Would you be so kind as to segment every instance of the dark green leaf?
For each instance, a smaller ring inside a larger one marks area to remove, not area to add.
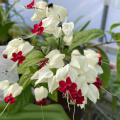
[[[57,90],[55,91],[51,94],[52,93],[49,93],[48,97],[52,100],[56,102],[58,101],[58,91]]]
[[[79,31],[82,31],[86,29],[90,23],[92,21],[88,21],[88,23],[87,21]]]

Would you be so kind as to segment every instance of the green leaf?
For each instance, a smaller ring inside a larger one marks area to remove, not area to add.
[[[9,115],[11,114],[3,114],[2,118],[1,116],[0,119],[5,120],[44,120],[42,119],[47,120],[61,120],[62,117],[62,120],[70,120],[66,113],[65,114],[63,107],[62,109],[61,105],[55,104],[53,104],[45,106],[39,106],[32,104],[30,104],[28,105],[21,110],[21,112],[14,114]],[[1,107],[1,103],[0,105]]]
[[[42,54],[43,53],[37,50],[34,50],[30,52],[26,57],[26,59],[24,63],[18,67],[18,73],[20,74],[24,74],[25,70],[31,66],[36,66],[39,62],[41,59],[42,58],[45,56]]]
[[[71,46],[70,45],[70,50],[71,50],[81,45],[88,43],[93,40],[104,36],[104,32],[102,30],[96,29],[92,29],[94,30],[90,30],[78,32],[74,34],[73,42]]]
[[[117,76],[119,83],[120,81],[120,50],[119,48],[117,55],[117,59],[116,63],[117,67]]]
[[[112,25],[111,24],[110,31],[111,33],[113,29],[119,26],[120,26],[120,22],[119,22],[117,23],[116,23]]]
[[[57,90],[55,91],[51,94],[52,93],[49,93],[48,97],[52,100],[56,102],[58,101],[58,91]]]
[[[56,37],[49,37],[47,38],[46,39],[46,40],[48,44],[48,46],[52,49],[53,49],[57,48],[58,44],[57,46],[57,39],[54,38]]]
[[[89,21],[85,23],[82,27],[82,29],[81,27],[79,31],[82,31],[86,29],[91,22],[92,21]]]
[[[107,55],[102,49],[98,48],[97,48],[100,52],[102,56],[102,66],[101,66],[103,70],[103,74],[100,76],[103,81],[104,88],[105,87],[107,87],[108,86],[111,75],[110,64],[110,63],[109,59]]]
[[[118,27],[120,27],[120,22],[117,23],[113,24],[110,28],[109,34],[110,32],[111,35],[113,40],[116,40],[116,42],[120,40],[120,32],[115,32],[112,30]],[[119,45],[120,45],[119,41],[118,44]]]
[[[9,31],[12,26],[14,23],[15,22],[8,22],[8,23],[1,25],[0,26],[0,41],[2,45],[6,40],[8,40],[9,36]]]

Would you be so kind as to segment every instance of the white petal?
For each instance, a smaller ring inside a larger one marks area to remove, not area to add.
[[[45,98],[47,98],[48,94],[48,90],[44,87],[42,86],[38,88],[35,88],[34,92],[36,101],[40,101]]]
[[[64,36],[64,38],[63,39],[66,45],[69,46],[72,44],[73,37],[72,33],[70,36]]]
[[[48,84],[49,92],[52,93],[53,93],[54,89],[55,90],[59,87],[59,83],[56,81],[56,77],[52,77],[54,78],[48,80]]]
[[[64,80],[67,76],[69,72],[70,66],[68,63],[67,65],[63,67],[58,69],[56,72],[56,79],[59,83],[60,80]]]
[[[74,23],[72,22],[68,23],[63,23],[62,27],[63,33],[67,36],[71,36],[71,35],[73,32],[74,27]]]
[[[84,55],[85,55],[87,59],[89,64],[92,65],[96,65],[97,64],[99,60],[98,55],[99,54],[94,51],[90,49],[87,50],[84,50]]]
[[[31,80],[35,80],[39,79],[39,72],[41,71],[36,71],[31,78]]]
[[[24,88],[18,85],[20,84],[17,83],[15,83],[11,85],[7,90],[4,95],[5,96],[12,94],[13,97],[15,97],[21,94],[21,93],[23,89]]]
[[[60,54],[60,51],[56,49],[54,50],[52,50],[52,51],[47,54],[49,55],[46,55],[46,58],[50,58],[49,59],[54,57],[54,55],[59,54]]]
[[[53,7],[49,8],[46,9],[46,13],[47,17],[52,16],[56,18],[54,19],[59,19],[59,21],[63,21],[67,16],[67,10],[63,7],[53,4]]]
[[[44,67],[43,68],[39,70],[39,77],[37,81],[35,83],[36,86],[38,83],[47,82],[49,82],[47,81],[53,77],[53,72],[48,69],[50,68]]]
[[[64,61],[62,60],[66,57],[65,56],[64,54],[56,54],[53,58],[49,59],[48,67],[49,66],[51,68],[59,68],[64,66]]]
[[[32,17],[31,19],[32,21],[36,21],[41,20],[46,17],[46,12],[47,2],[43,1],[40,1],[36,3],[35,8],[36,6],[35,12]]]
[[[24,55],[25,55],[31,51],[34,47],[28,42],[27,42],[23,43],[23,44],[19,46],[19,51],[22,51]]]
[[[98,75],[103,74],[103,70],[101,66],[99,65],[94,66],[96,67],[96,70]]]
[[[98,98],[99,100],[99,92],[96,86],[92,84],[90,84],[89,87],[87,95],[87,97],[94,103],[98,102],[97,101]]]

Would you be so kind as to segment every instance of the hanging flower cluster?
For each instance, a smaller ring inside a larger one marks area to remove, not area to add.
[[[36,80],[35,83],[35,85],[37,85],[41,83],[47,83],[48,85],[48,91],[51,93],[56,90],[61,91],[59,92],[63,93],[63,96],[70,100],[70,103],[73,104],[73,103],[78,105],[79,106],[84,107],[85,104],[87,104],[87,98],[91,100],[92,102],[96,103],[99,98],[99,90],[102,84],[101,79],[100,81],[99,75],[103,73],[103,71],[100,65],[99,66],[99,62],[101,58],[99,58],[99,53],[96,53],[95,51],[88,49],[89,50],[84,50],[84,55],[81,55],[79,51],[78,50],[74,50],[71,55],[71,61],[70,63],[65,65],[64,58],[65,58],[65,54],[61,54],[59,50],[55,49],[57,50],[53,50],[45,56],[45,60],[47,58],[48,61],[36,72],[34,74],[31,78],[32,80]],[[57,68],[56,73],[55,75],[52,70],[53,68]]]
[[[66,22],[67,14],[67,10],[65,8],[51,3],[52,4],[48,4],[48,3],[43,1],[35,2],[35,0],[33,0],[33,1],[25,7],[28,9],[35,9],[35,12],[32,18],[32,21],[41,21],[37,24],[35,24],[33,30],[32,28],[32,33],[35,34],[40,35],[44,33],[52,34],[53,35],[57,38],[63,35],[64,37],[63,39],[67,46],[71,45],[73,37],[73,35],[74,23],[72,22]]]
[[[67,10],[63,7],[53,4],[48,4],[47,2],[41,1],[37,2],[34,0],[31,3],[25,6],[28,9],[34,9],[35,12],[32,18],[33,21],[37,21],[39,22],[33,26],[32,33],[36,35],[41,35],[45,33],[55,38],[57,43],[53,48],[47,44],[44,45],[40,44],[39,47],[41,49],[36,49],[37,47],[32,45],[28,42],[22,39],[23,38],[18,38],[11,40],[8,44],[6,48],[3,52],[3,57],[16,63],[18,68],[22,66],[27,73],[22,74],[22,80],[17,83],[10,84],[8,80],[0,82],[0,90],[4,91],[4,101],[7,103],[12,104],[16,102],[16,97],[20,95],[24,90],[27,84],[30,88],[31,86],[31,91],[34,95],[35,99],[35,103],[39,105],[45,105],[50,94],[52,95],[56,91],[62,93],[62,96],[67,100],[68,104],[75,105],[79,107],[84,108],[88,100],[90,100],[95,104],[99,98],[99,90],[102,85],[102,81],[100,76],[103,72],[101,65],[102,63],[102,57],[100,53],[92,49],[79,49],[79,47],[74,49],[70,49],[71,44],[72,45],[74,37],[73,35],[74,23],[66,21],[67,15]],[[33,56],[26,60],[27,55]],[[37,52],[33,54],[33,51],[37,51]],[[45,44],[48,41],[44,41]],[[29,72],[33,72],[30,75]],[[39,58],[40,54],[42,57]],[[25,75],[29,75],[26,77]]]

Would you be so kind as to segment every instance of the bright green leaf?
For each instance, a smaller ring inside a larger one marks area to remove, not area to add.
[[[73,42],[71,46],[70,45],[70,50],[72,50],[74,48],[79,46],[90,42],[91,41],[104,36],[104,32],[102,30],[96,29],[92,29],[94,30],[90,30],[78,32],[74,34]]]

